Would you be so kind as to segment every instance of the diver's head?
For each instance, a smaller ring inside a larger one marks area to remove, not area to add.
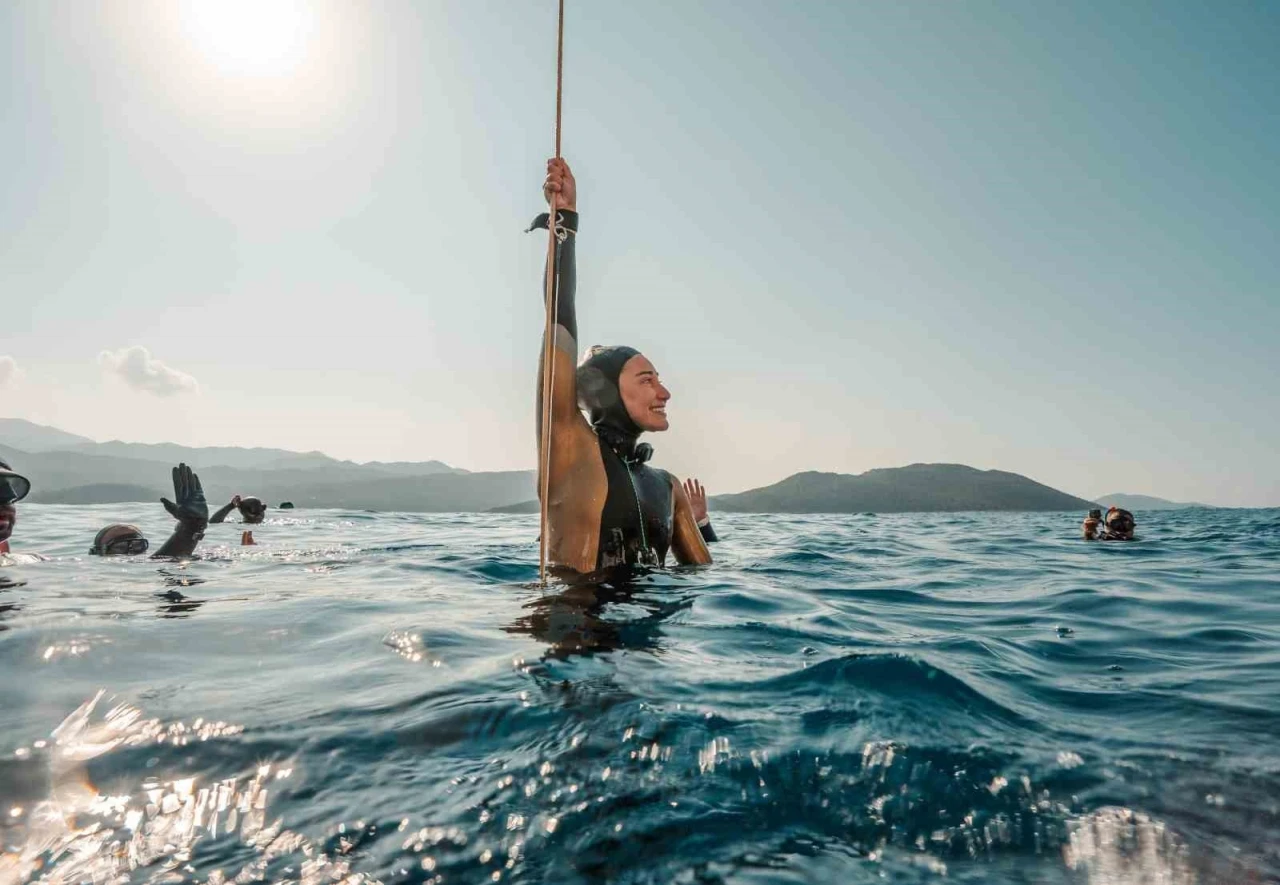
[[[670,391],[662,384],[657,370],[649,359],[639,353],[624,364],[618,383],[623,403],[632,420],[644,431],[653,432],[665,431],[670,427],[665,407],[671,396]]]
[[[113,524],[105,527],[98,532],[88,553],[95,555],[134,555],[145,553],[149,547],[149,543],[136,526],[128,524]]]
[[[632,438],[643,432],[667,431],[669,424],[665,407],[671,395],[661,382],[656,369],[648,359],[633,348],[622,346],[603,347],[596,345],[589,350],[577,369],[577,382],[580,406],[588,412],[590,423],[597,429],[606,428]]]
[[[267,505],[260,499],[256,497],[250,496],[241,498],[238,508],[245,523],[256,524],[263,522],[266,513]]]
[[[1089,510],[1088,519],[1092,520],[1096,520],[1100,521],[1102,518],[1102,513],[1101,509],[1095,509],[1097,508]]]
[[[1108,533],[1115,538],[1129,540],[1133,538],[1136,523],[1131,512],[1113,506],[1108,510],[1105,521]]]
[[[0,543],[8,540],[16,523],[16,509],[13,505],[24,498],[30,491],[30,481],[13,471],[7,462],[0,458]]]

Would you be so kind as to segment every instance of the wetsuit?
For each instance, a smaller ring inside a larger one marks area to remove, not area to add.
[[[622,400],[617,382],[624,365],[639,352],[629,346],[593,347],[575,373],[577,404],[586,414],[604,472],[603,504],[600,510],[595,565],[596,569],[625,564],[664,565],[673,540],[674,482],[670,473],[647,465],[654,451],[649,444],[637,442],[642,431],[630,417]],[[579,221],[578,213],[562,210],[557,213],[555,263],[558,287],[555,321],[557,348],[572,360],[577,341],[576,300],[576,238]],[[545,212],[528,229],[547,228],[549,217]]]
[[[600,541],[597,565],[601,567],[623,564],[663,565],[670,546],[672,527],[672,478],[666,471],[649,467],[645,462],[653,451],[646,445],[637,445],[635,437],[617,436],[594,424],[598,436],[601,455],[608,479],[608,491],[600,523]]]

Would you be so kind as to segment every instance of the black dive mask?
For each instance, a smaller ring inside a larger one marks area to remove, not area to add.
[[[112,540],[102,547],[91,548],[89,553],[99,555],[136,555],[144,553],[149,549],[149,539],[138,537],[131,538],[121,538]]]
[[[134,555],[145,553],[149,548],[149,541],[135,529],[108,540],[104,541],[104,537],[114,529],[121,528],[117,524],[101,529],[95,538],[93,546],[89,550],[90,555]]]
[[[16,503],[26,497],[30,490],[30,481],[25,477],[12,471],[4,460],[0,460],[0,505]]]

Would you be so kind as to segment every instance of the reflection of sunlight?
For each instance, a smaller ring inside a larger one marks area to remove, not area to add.
[[[1129,809],[1108,806],[1098,810],[1071,824],[1070,842],[1064,848],[1064,859],[1071,870],[1084,870],[1089,882],[1104,885],[1195,885],[1200,880],[1190,865],[1187,847],[1177,835],[1161,822]]]
[[[127,881],[134,869],[154,867],[157,871],[150,881],[179,881],[198,871],[190,863],[194,845],[201,841],[233,836],[257,852],[234,878],[238,882],[254,881],[273,858],[300,853],[307,858],[294,882],[319,885],[337,881],[362,882],[361,877],[350,876],[349,862],[329,858],[303,837],[267,819],[267,802],[275,782],[291,777],[292,768],[263,763],[248,778],[230,777],[200,785],[195,777],[149,778],[121,795],[100,792],[89,780],[84,764],[120,747],[164,743],[179,746],[238,735],[242,727],[222,722],[165,723],[144,718],[140,710],[122,703],[98,718],[94,712],[104,693],[100,691],[54,730],[51,741],[38,741],[32,746],[48,764],[48,793],[8,803],[5,838],[0,845],[0,885],[18,885],[36,878],[52,885]],[[38,756],[26,747],[14,752],[15,759],[36,762]],[[206,882],[217,883],[229,878],[219,869],[207,871]]]
[[[100,692],[71,714],[52,734],[52,738],[15,751],[14,758],[28,764],[47,763],[47,794],[11,797],[0,816],[0,885],[15,885],[35,881],[50,885],[129,882],[141,869],[151,872],[143,881],[155,883],[198,882],[214,885],[266,882],[268,867],[279,859],[281,875],[271,878],[280,885],[374,885],[373,880],[351,870],[351,859],[343,857],[351,844],[340,840],[336,855],[268,816],[269,798],[293,772],[293,767],[264,760],[250,773],[203,782],[194,776],[146,777],[139,782],[119,784],[119,791],[102,792],[90,782],[85,764],[122,747],[162,744],[186,746],[241,734],[241,726],[198,719],[189,724],[148,719],[137,708],[122,703],[99,717],[95,711],[105,692]],[[235,855],[239,869],[197,869],[196,845],[221,839],[238,841],[253,853]]]
[[[420,635],[397,630],[390,633],[383,640],[383,644],[394,650],[402,657],[411,662],[420,662],[428,659],[432,666],[439,668],[442,664],[442,660],[428,652]]]
[[[315,24],[313,12],[304,0],[184,0],[181,5],[181,17],[184,31],[195,47],[226,76],[277,77],[292,74],[307,57]]]

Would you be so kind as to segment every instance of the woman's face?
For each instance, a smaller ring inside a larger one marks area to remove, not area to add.
[[[671,397],[669,390],[661,383],[657,370],[645,356],[638,354],[625,363],[619,376],[618,387],[624,405],[630,417],[641,430],[651,432],[665,431],[670,427],[666,412],[666,405]]]

